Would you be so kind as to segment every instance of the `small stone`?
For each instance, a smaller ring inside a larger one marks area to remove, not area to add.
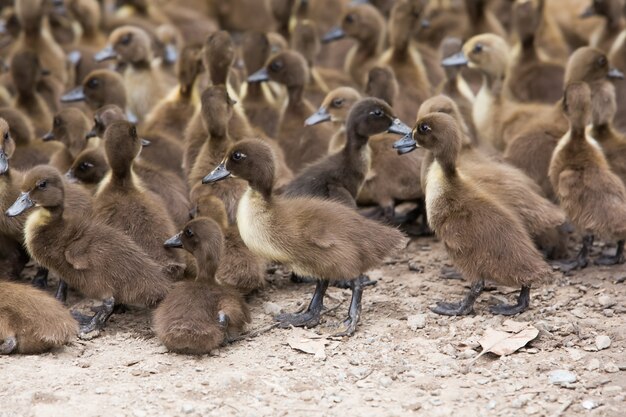
[[[587,410],[591,410],[598,407],[598,403],[592,400],[584,400],[581,404],[583,408],[584,408]]]
[[[437,377],[448,377],[454,374],[454,373],[453,369],[448,366],[443,365],[445,366],[440,366],[433,371],[433,375]]]
[[[612,386],[607,386],[603,389],[603,393],[606,394],[610,394],[619,393],[622,391],[622,387],[618,385],[610,385]]]
[[[572,372],[565,370],[555,370],[549,373],[549,379],[550,383],[554,384],[563,385],[570,384],[576,382],[577,378],[576,374]]]
[[[95,388],[94,392],[99,395],[102,394],[106,393],[106,389],[102,387],[99,387]]]
[[[423,329],[426,325],[426,314],[418,314],[416,315],[412,315],[407,318],[407,323],[409,328],[414,331],[418,329]]]
[[[402,404],[403,408],[409,411],[416,411],[422,408],[422,403],[414,399],[413,399]]]
[[[134,417],[145,417],[147,416],[147,412],[144,410],[140,409],[136,409],[132,411]]]
[[[184,414],[191,414],[195,409],[193,405],[189,404],[184,404],[181,409]]]
[[[605,317],[613,317],[614,315],[614,310],[612,309],[604,309],[602,312]]]
[[[379,379],[379,384],[384,388],[388,388],[393,382],[393,381],[390,377],[386,376],[384,376]]]
[[[458,354],[458,357],[461,359],[468,359],[472,358],[476,355],[476,351],[475,351],[472,349],[465,349]]]
[[[581,309],[577,308],[574,309],[569,312],[574,315],[576,317],[580,319],[588,318],[587,317],[587,313]]]
[[[365,378],[371,373],[371,369],[367,367],[355,367],[350,370],[351,374],[356,378],[360,380]]]
[[[263,310],[265,314],[273,316],[277,315],[281,313],[282,309],[278,304],[271,302],[265,302],[263,305]]]
[[[611,344],[611,340],[609,336],[605,335],[598,335],[595,340],[595,343],[598,350],[602,350],[608,348]]]
[[[490,400],[486,407],[486,408],[490,410],[496,409],[495,408],[497,404],[495,400]]]
[[[604,371],[608,373],[614,373],[619,372],[619,367],[613,362],[609,362],[604,365]]]
[[[598,359],[594,358],[589,361],[586,367],[587,370],[590,371],[594,371],[599,369],[600,367],[600,362]]]
[[[314,397],[312,392],[310,391],[305,391],[300,394],[300,399],[304,401],[309,401],[313,400]]]
[[[450,344],[446,344],[442,349],[442,352],[449,356],[454,357],[458,356],[457,355],[457,351],[455,347]]]
[[[617,303],[613,300],[613,298],[607,295],[602,295],[598,297],[598,301],[601,306],[606,309],[613,306]]]
[[[432,405],[437,406],[439,406],[443,404],[443,401],[441,399],[437,398],[431,398],[429,401]]]

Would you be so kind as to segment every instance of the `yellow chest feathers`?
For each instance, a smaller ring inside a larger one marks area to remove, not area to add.
[[[438,162],[434,161],[429,168],[427,174],[426,183],[425,198],[427,214],[429,218],[436,213],[437,208],[436,207],[438,199],[442,196],[445,190],[445,178],[441,167]]]
[[[32,253],[30,245],[35,236],[37,229],[45,225],[49,222],[51,216],[49,211],[41,207],[36,209],[29,215],[26,221],[24,229],[25,237],[25,242],[28,250]]]

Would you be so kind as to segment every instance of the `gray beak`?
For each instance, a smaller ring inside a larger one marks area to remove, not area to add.
[[[177,61],[178,57],[178,51],[175,45],[170,44],[166,44],[164,52],[164,56],[165,62],[169,64],[173,64]]]
[[[618,69],[616,68],[611,68],[608,73],[607,76],[609,79],[624,79],[624,73]]]
[[[202,179],[202,183],[205,184],[213,183],[227,178],[232,174],[225,168],[225,162],[222,162],[209,174]]]
[[[70,63],[75,66],[79,64],[82,58],[82,55],[80,51],[76,50],[75,50],[73,51],[72,51],[67,54],[67,58]]]
[[[85,139],[90,139],[96,137],[97,137],[97,135],[96,128],[94,127],[85,135]]]
[[[591,5],[585,9],[580,15],[579,17],[584,19],[587,18],[592,17],[597,14],[593,5]]]
[[[30,198],[29,193],[21,193],[17,200],[13,204],[6,212],[7,217],[13,217],[17,216],[21,214],[25,211],[34,206],[35,204]]]
[[[321,123],[326,122],[331,120],[331,116],[325,108],[321,107],[318,111],[313,114],[306,119],[304,123],[305,126],[312,126]]]
[[[117,54],[111,45],[107,45],[107,46],[95,54],[94,55],[94,60],[99,63],[108,60],[113,59],[117,57]]]
[[[401,155],[412,152],[414,150],[418,147],[417,142],[412,138],[412,133],[409,133],[393,144],[393,148],[397,150],[398,154]]]
[[[7,156],[4,151],[0,150],[0,175],[1,175],[5,174],[8,170],[9,169],[9,165]]]
[[[181,237],[182,235],[183,234],[179,233],[174,236],[168,239],[164,242],[164,247],[167,248],[182,248],[183,246],[182,240]]]
[[[406,135],[411,133],[412,129],[400,120],[396,118],[397,119],[394,119],[391,125],[388,129],[387,132],[389,133],[401,135]]]
[[[266,68],[262,68],[257,71],[248,77],[247,80],[249,83],[264,82],[269,81],[269,75]]]
[[[85,98],[83,87],[79,86],[71,90],[62,96],[60,100],[65,103],[74,102],[84,101],[86,97]]]
[[[55,139],[54,133],[51,131],[42,136],[42,140],[45,141],[50,141]]]
[[[468,64],[468,60],[464,53],[461,51],[457,53],[450,56],[446,58],[441,61],[441,65],[445,67],[449,67],[464,66]]]
[[[146,147],[151,145],[151,141],[150,141],[146,139],[140,138],[142,147]]]
[[[333,28],[329,31],[321,38],[321,42],[324,43],[329,43],[343,38],[346,37],[346,34],[341,27],[336,27],[334,28]]]
[[[430,20],[429,20],[425,18],[420,21],[420,26],[422,29],[426,29],[430,28],[431,25]]]
[[[66,173],[65,176],[65,180],[69,183],[70,183],[74,184],[79,182],[77,178],[75,177],[73,169],[70,168]]]

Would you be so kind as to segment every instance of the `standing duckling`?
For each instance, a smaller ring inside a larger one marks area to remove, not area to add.
[[[570,122],[570,129],[560,140],[553,154],[549,171],[549,176],[561,206],[572,222],[583,235],[583,246],[575,259],[562,265],[562,269],[565,273],[577,268],[584,268],[587,264],[588,252],[596,235],[619,241],[615,256],[602,257],[596,260],[597,265],[612,265],[624,262],[623,250],[626,237],[626,190],[620,178],[612,172],[601,148],[595,140],[585,132],[591,116],[591,94],[589,86],[584,83],[572,83],[565,91],[563,109]]]
[[[198,271],[195,280],[177,283],[168,294],[155,311],[153,321],[156,334],[168,349],[175,352],[191,354],[203,354],[208,353],[241,332],[246,323],[250,321],[250,313],[240,293],[233,289],[219,285],[216,281],[215,275],[223,253],[223,237],[220,228],[216,222],[207,218],[198,218],[187,223],[182,231],[165,242],[165,247],[182,248],[195,256]]]
[[[152,306],[165,297],[172,283],[162,271],[160,266],[129,238],[122,233],[88,216],[67,213],[65,187],[61,177],[56,169],[46,166],[37,166],[27,173],[21,188],[22,193],[6,212],[7,217],[19,216],[31,208],[36,207],[28,216],[25,227],[25,241],[28,252],[37,262],[65,280],[68,284],[90,298],[103,300],[102,306],[92,318],[73,313],[81,319],[81,334],[87,334],[101,329],[112,313],[115,303]]]
[[[232,146],[221,164],[203,179],[203,183],[212,183],[234,175],[248,182],[249,187],[240,202],[237,215],[237,223],[242,239],[252,252],[264,258],[289,265],[296,274],[318,279],[314,297],[305,313],[280,315],[276,319],[284,326],[312,327],[319,324],[324,295],[330,280],[353,279],[351,304],[348,317],[344,323],[346,329],[338,335],[352,335],[356,329],[361,309],[362,286],[358,277],[381,263],[383,258],[399,248],[403,240],[402,234],[396,230],[364,218],[355,211],[335,202],[307,197],[297,197],[291,198],[274,195],[272,191],[274,180],[274,162],[272,150],[259,140],[243,140]]]
[[[623,10],[624,0],[594,0],[588,8],[582,13],[581,18],[586,18],[594,16],[600,16],[604,18],[602,25],[592,33],[589,42],[590,46],[598,48],[606,53],[608,53],[615,40],[626,27],[623,15]]]
[[[13,353],[28,354],[42,353],[70,342],[76,335],[78,331],[77,323],[68,311],[59,302],[40,290],[21,284],[6,282],[0,282],[0,356]]]
[[[494,314],[513,315],[525,311],[530,304],[530,286],[550,278],[551,270],[533,244],[524,226],[516,214],[498,201],[465,175],[457,166],[457,160],[462,144],[462,134],[454,118],[444,113],[430,113],[419,119],[412,133],[395,144],[400,152],[407,153],[420,146],[432,152],[434,159],[424,179],[428,222],[446,248],[455,265],[465,277],[472,282],[470,293],[460,303],[449,303],[439,302],[433,310],[436,314],[451,315],[466,315],[472,312],[474,303],[482,291],[486,279],[505,285],[522,287],[516,305],[501,304],[490,308]]]
[[[50,160],[50,164],[56,168],[62,173],[65,173],[72,165],[79,153],[87,147],[87,140],[86,136],[90,129],[89,121],[85,115],[80,110],[70,107],[63,110],[53,117],[52,130],[42,137],[44,141],[57,140],[63,145],[64,148],[53,154]]]
[[[24,171],[29,169],[37,165],[42,165],[48,163],[52,154],[60,150],[60,144],[56,143],[47,143],[35,137],[34,128],[28,118],[20,111],[11,107],[2,107],[0,110],[0,117],[8,121],[10,133],[15,143],[16,147],[11,162],[13,168]]]

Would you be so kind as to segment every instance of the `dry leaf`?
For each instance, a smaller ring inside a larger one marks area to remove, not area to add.
[[[483,350],[480,355],[490,352],[500,356],[507,355],[513,353],[524,346],[530,341],[536,338],[539,334],[539,330],[528,323],[522,323],[509,320],[503,324],[502,330],[497,330],[491,328],[487,329],[485,333],[479,342]]]
[[[325,360],[326,358],[325,346],[330,342],[324,339],[319,335],[312,332],[308,332],[301,329],[294,329],[292,336],[287,341],[288,345],[293,349],[306,353],[315,355],[315,358],[321,360]]]

